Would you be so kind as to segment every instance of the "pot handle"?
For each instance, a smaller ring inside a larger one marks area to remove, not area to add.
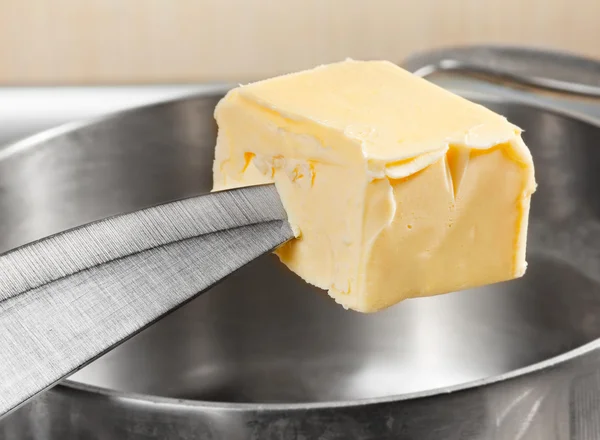
[[[489,80],[512,83],[513,86],[528,86],[555,92],[595,98],[600,98],[600,61],[578,56],[570,53],[531,48],[503,46],[466,46],[421,52],[407,58],[402,64],[404,68],[422,77],[441,71],[456,71],[461,73],[482,76]]]

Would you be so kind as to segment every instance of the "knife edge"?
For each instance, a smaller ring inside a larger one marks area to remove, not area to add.
[[[108,218],[62,232],[17,248],[0,255],[0,302],[24,292],[56,280],[105,263],[160,246],[198,236],[243,226],[287,219],[288,218],[273,184],[214,192],[158,205],[138,211]]]

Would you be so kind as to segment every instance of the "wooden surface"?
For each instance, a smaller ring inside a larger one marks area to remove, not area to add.
[[[471,43],[499,43],[524,44],[564,49],[600,58],[600,0],[89,0],[0,0],[0,83],[109,83],[244,80],[264,77],[350,57],[358,59],[380,58],[398,61],[411,52],[431,47]]]

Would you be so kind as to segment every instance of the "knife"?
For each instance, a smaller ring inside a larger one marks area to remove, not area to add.
[[[294,236],[274,185],[261,185],[208,193],[97,221],[38,240],[0,254],[0,416],[7,414],[34,396],[85,365],[207,289],[250,261],[274,249]]]

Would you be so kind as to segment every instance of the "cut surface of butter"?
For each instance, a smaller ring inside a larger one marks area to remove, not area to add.
[[[532,157],[521,138],[521,130],[499,115],[440,88],[388,62],[348,60],[231,89],[214,110],[219,129],[213,170],[215,190],[274,182],[298,237],[275,251],[283,263],[308,282],[326,290],[342,306],[362,312],[378,311],[407,298],[433,295],[516,278],[526,272],[525,251],[530,198],[535,189]]]

